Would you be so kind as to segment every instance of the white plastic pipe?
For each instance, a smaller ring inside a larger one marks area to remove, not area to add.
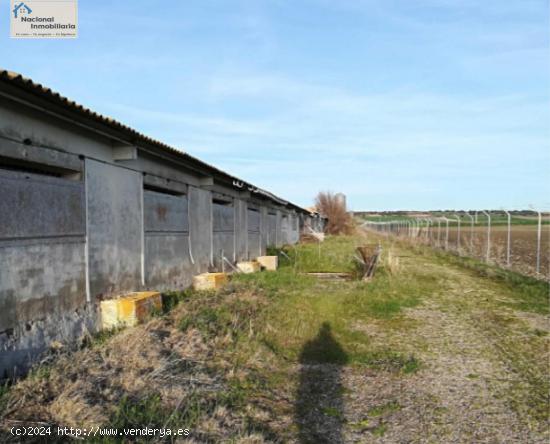
[[[237,260],[237,227],[236,223],[237,217],[237,206],[236,201],[234,198],[232,203],[233,217],[233,261],[236,262]],[[267,230],[268,232],[268,246],[269,244],[269,230]]]
[[[229,265],[236,273],[241,273],[241,270],[236,267],[224,256],[223,257],[223,261]]]
[[[188,251],[191,263],[194,265],[195,263],[193,256],[192,249],[191,224],[190,211],[191,205],[190,196],[191,198],[191,193],[189,189],[188,188],[187,198],[187,202],[188,210],[187,208],[188,226]]]

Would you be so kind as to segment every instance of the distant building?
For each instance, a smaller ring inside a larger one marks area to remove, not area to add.
[[[346,195],[342,193],[338,193],[334,195],[338,202],[339,202],[346,208],[347,208],[346,201]]]

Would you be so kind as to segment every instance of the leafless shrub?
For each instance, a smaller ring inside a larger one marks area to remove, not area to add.
[[[315,205],[318,212],[329,219],[325,229],[325,232],[329,234],[351,234],[353,231],[353,220],[351,216],[347,211],[345,202],[332,192],[327,191],[325,192],[319,192],[315,200]]]

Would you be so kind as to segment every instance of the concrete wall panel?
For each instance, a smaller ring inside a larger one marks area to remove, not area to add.
[[[216,269],[220,269],[226,265],[222,263],[222,253],[230,261],[234,261],[235,255],[235,241],[234,237],[235,219],[235,210],[232,203],[222,204],[214,202],[213,205],[213,253],[214,265]]]
[[[61,236],[85,236],[85,209],[84,186],[82,182],[41,175],[4,170],[0,169],[0,212],[1,216],[0,231],[0,239],[14,239]]]
[[[294,244],[298,242],[299,240],[300,231],[299,224],[299,216],[296,214],[291,214],[290,219],[289,244]]]
[[[213,231],[232,232],[234,231],[234,210],[233,205],[229,204],[226,205],[224,204],[213,203]]]
[[[60,341],[64,343],[72,343],[87,336],[96,330],[96,311],[94,306],[86,305],[76,310],[62,313],[45,309],[41,317],[35,319],[29,323],[20,322],[17,327],[8,331],[0,331],[0,379],[7,377],[15,377],[25,374],[33,363],[48,349],[53,341]]]
[[[250,232],[259,233],[260,231],[260,213],[258,210],[254,209],[248,208],[247,213],[247,230]]]
[[[260,255],[261,255],[261,238],[260,234],[261,218],[260,210],[248,207],[247,210],[247,229],[248,233],[247,246],[247,253],[248,259],[254,259]]]
[[[222,259],[221,255],[223,250],[223,254],[229,261],[234,262],[234,237],[233,232],[214,232],[214,236],[213,241],[214,247],[213,253],[214,265],[217,270],[221,270],[222,266],[227,266],[227,264],[222,265]]]
[[[48,348],[52,340],[73,341],[81,336],[84,331],[93,331],[93,313],[86,313],[85,245],[83,241],[62,239],[46,240],[21,241],[17,244],[0,242],[0,378],[22,374],[37,357]]]
[[[266,206],[262,206],[260,210],[260,249],[261,255],[265,255],[268,244],[269,225],[268,220],[268,210]]]
[[[188,204],[186,196],[177,196],[148,190],[144,190],[144,225],[146,233],[187,233],[189,229],[188,218]]]
[[[276,213],[270,212],[268,212],[267,219],[268,224],[267,231],[267,246],[269,247],[273,247],[276,245],[277,239],[277,234],[276,236],[277,228],[277,218]]]
[[[45,317],[47,313],[63,313],[76,310],[86,304],[85,259],[85,249],[83,240],[68,242],[64,240],[59,242],[22,244],[9,246],[3,246],[0,242],[0,332],[14,328],[19,324],[28,322]]]
[[[155,191],[144,190],[144,218],[145,240],[145,282],[147,287],[152,289],[161,290],[182,288],[190,284],[194,268],[189,256],[188,219],[188,207],[187,196],[180,195],[176,196]]]
[[[276,239],[275,246],[278,247],[282,247],[283,245],[282,230],[282,214],[280,210],[276,210],[276,216],[275,235]]]
[[[248,232],[248,260],[252,260],[256,258],[261,255],[261,251],[260,234],[259,232]]]
[[[290,226],[289,215],[285,213],[281,213],[281,223],[280,227],[281,238],[281,242],[283,245],[291,243],[289,241],[289,232]]]
[[[39,146],[24,144],[21,140],[17,141],[3,139],[1,145],[1,150],[2,162],[14,164],[14,160],[19,161],[17,163],[33,164],[38,167],[42,168],[46,167],[58,172],[62,172],[65,174],[83,171],[83,162],[77,155],[54,149],[51,149],[44,146]]]
[[[176,163],[168,160],[162,160],[147,153],[140,151],[137,159],[117,162],[127,167],[147,173],[147,175],[151,175],[159,177],[163,177],[172,181],[172,186],[176,187],[180,184],[187,184],[195,186],[199,186],[199,180],[195,175],[191,175],[189,172],[183,171],[184,168]],[[175,180],[179,183],[174,184]]]
[[[139,173],[87,159],[86,164],[87,219],[88,223],[90,291],[92,299],[99,295],[128,291],[134,291],[140,288],[142,283],[142,253],[143,245],[142,196],[143,192],[142,177]]]
[[[203,272],[208,271],[211,266],[213,244],[212,231],[212,206],[211,191],[189,186],[188,200],[190,217],[189,220],[189,231],[191,242],[192,257],[194,258],[196,272]]]
[[[52,147],[77,154],[81,154],[105,161],[112,161],[112,148],[108,139],[95,133],[76,126],[70,126],[63,122],[38,110],[22,106],[16,103],[3,100],[0,104],[0,135],[20,141],[27,139],[31,140],[33,145],[40,146]]]
[[[235,214],[236,218],[235,229],[236,257],[236,261],[246,260],[248,257],[248,241],[247,218],[247,203],[240,199],[235,199]]]
[[[190,284],[194,273],[194,266],[190,260],[189,251],[189,239],[187,234],[167,233],[151,233],[145,236],[145,266],[146,286],[151,289],[159,290],[178,289],[184,288]]]

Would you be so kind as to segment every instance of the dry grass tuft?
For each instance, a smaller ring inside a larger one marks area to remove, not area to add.
[[[384,258],[384,266],[388,271],[391,275],[396,275],[399,270],[400,267],[399,262],[399,257],[396,255],[393,247],[390,247],[387,251]]]
[[[267,442],[261,434],[255,433],[243,437],[237,440],[237,444],[263,444]]]
[[[236,332],[247,336],[253,334],[250,317],[266,303],[261,296],[246,292],[235,294],[230,291],[223,294],[197,294],[179,306],[166,316],[153,319],[146,324],[124,330],[105,341],[74,352],[61,354],[48,368],[41,367],[27,378],[14,385],[10,392],[9,401],[0,421],[40,421],[57,425],[73,427],[92,426],[129,427],[138,426],[164,427],[172,421],[198,431],[201,439],[213,442],[224,441],[232,437],[245,437],[243,442],[259,442],[254,435],[250,435],[242,416],[247,414],[237,407],[241,395],[233,388],[247,379],[246,370],[235,368],[232,355]],[[251,355],[251,366],[262,366],[264,361],[260,356]]]

